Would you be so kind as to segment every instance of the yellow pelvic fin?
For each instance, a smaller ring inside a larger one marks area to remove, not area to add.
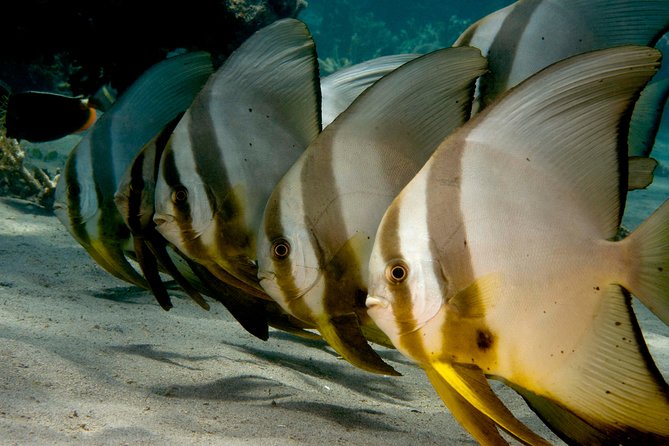
[[[422,366],[431,383],[446,406],[457,420],[469,433],[473,438],[483,446],[497,446],[508,445],[508,443],[500,434],[494,421],[474,407],[465,399],[433,368],[430,365],[424,364]]]
[[[362,333],[357,316],[353,312],[349,314],[334,316],[318,323],[318,329],[326,341],[345,359],[355,366],[370,372],[386,375],[398,376],[401,374],[392,367],[383,361],[376,351],[373,350]]]
[[[529,445],[539,445],[550,446],[549,442],[536,434],[517,419],[499,399],[490,387],[482,371],[474,367],[466,367],[439,361],[435,361],[429,365],[461,396],[476,409],[491,419],[500,427],[524,444]]]
[[[149,289],[149,286],[145,279],[134,269],[128,261],[122,249],[115,243],[110,245],[99,239],[92,239],[89,246],[84,246],[91,257],[101,266],[111,274],[120,279],[145,289]]]

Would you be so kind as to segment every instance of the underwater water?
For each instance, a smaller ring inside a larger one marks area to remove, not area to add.
[[[308,1],[308,7],[303,10],[299,17],[307,23],[314,37],[321,64],[321,72],[333,72],[335,68],[361,62],[374,57],[398,53],[424,53],[452,45],[456,38],[472,23],[480,18],[514,2],[507,0],[494,0],[478,2],[444,2],[438,1],[408,2],[400,0],[385,1],[381,0],[340,0],[336,1],[320,0]]]
[[[311,0],[298,17],[308,25],[316,43],[322,76],[340,68],[380,56],[399,53],[425,53],[450,46],[467,27],[486,15],[513,3],[509,0],[494,0],[475,2],[435,1],[409,2],[398,0],[385,1],[381,0]],[[652,155],[659,163],[653,184],[645,190],[631,191],[628,196],[623,225],[630,230],[636,227],[669,196],[669,111],[666,105]],[[669,54],[669,35],[665,35],[655,46],[665,54]],[[669,78],[669,63],[665,62],[654,80]]]

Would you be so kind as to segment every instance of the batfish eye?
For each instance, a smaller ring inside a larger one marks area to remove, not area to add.
[[[402,262],[394,262],[387,265],[385,273],[387,281],[394,284],[399,284],[403,282],[408,276],[409,271],[407,265]]]
[[[288,241],[284,239],[278,239],[272,243],[272,254],[274,258],[278,260],[282,260],[289,256],[290,252],[290,245]]]
[[[176,203],[181,203],[186,201],[188,197],[188,193],[187,189],[183,186],[178,186],[173,190],[171,198],[173,202]]]
[[[79,184],[69,184],[66,189],[69,196],[76,196],[80,194],[80,187],[77,185]]]

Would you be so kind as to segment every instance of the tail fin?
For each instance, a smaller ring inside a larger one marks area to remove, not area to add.
[[[669,325],[669,200],[667,200],[624,241],[630,244],[631,257],[630,262],[633,269],[627,287],[639,300],[667,325]]]

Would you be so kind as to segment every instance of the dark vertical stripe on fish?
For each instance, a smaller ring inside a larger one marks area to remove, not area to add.
[[[205,186],[209,205],[213,216],[219,212],[220,203],[218,203],[215,191],[221,192],[230,190],[231,186],[227,174],[221,148],[215,131],[215,123],[209,109],[209,101],[205,102],[200,99],[209,96],[201,93],[200,98],[193,105],[190,110],[190,119],[188,123],[188,133],[196,171]],[[208,85],[208,89],[213,88]]]
[[[189,123],[189,135],[197,172],[205,186],[208,201],[215,223],[216,257],[217,261],[223,261],[222,267],[243,281],[253,284],[257,283],[256,270],[249,271],[248,256],[251,252],[255,256],[254,234],[251,234],[245,223],[243,206],[236,194],[228,176],[224,155],[224,149],[221,145],[229,141],[220,141],[215,130],[217,123],[209,108],[210,102],[199,101],[191,110],[191,119]],[[245,267],[242,275],[238,270],[238,266]],[[246,258],[237,262],[232,262],[244,256]],[[231,123],[223,123],[223,125],[234,125]],[[205,94],[201,97],[211,97]]]
[[[391,306],[397,327],[400,334],[398,348],[403,349],[410,352],[413,359],[422,362],[427,362],[428,357],[423,340],[418,330],[418,322],[414,316],[414,300],[410,288],[406,283],[396,284],[387,283],[393,295],[393,305]],[[392,264],[392,262],[403,260],[401,256],[401,225],[400,218],[401,202],[396,201],[388,208],[383,221],[383,238],[378,239],[381,254],[385,267]],[[411,274],[412,265],[409,265],[409,274]]]
[[[321,184],[327,186],[326,197],[314,193],[310,187],[302,187],[302,198],[304,205],[304,226],[310,228],[312,224],[308,217],[322,214],[324,210],[324,203],[327,199],[327,213],[328,217],[337,216],[335,221],[329,221],[327,231],[342,231],[330,237],[334,241],[348,240],[347,227],[344,221],[343,200],[339,200],[340,194],[337,188],[336,174],[334,167],[333,150],[322,150],[326,148],[336,147],[332,137],[335,133],[326,131],[320,135],[319,142],[321,146],[316,156],[308,157],[303,167],[301,180],[303,185],[309,185],[315,178]],[[348,313],[355,309],[365,311],[364,298],[368,290],[362,288],[362,280],[359,273],[360,269],[359,260],[347,242],[342,246],[333,247],[338,250],[332,254],[332,258],[325,258],[319,243],[328,243],[328,240],[315,240],[315,248],[324,283],[325,294],[321,297],[327,314],[331,316]]]
[[[464,156],[468,149],[466,139],[471,126],[459,134],[459,138],[440,151],[441,156],[436,156],[431,164],[426,189],[426,200],[428,233],[430,237],[430,257],[439,261],[431,263],[434,268],[433,273],[439,280],[440,288],[439,292],[443,300],[442,305],[448,305],[442,327],[442,352],[429,352],[444,361],[463,363],[473,363],[482,368],[496,361],[496,334],[489,329],[485,323],[484,313],[475,317],[468,316],[467,312],[472,310],[472,298],[477,302],[479,293],[486,291],[480,288],[480,281],[485,279],[475,275],[465,219],[465,206],[471,206],[477,203],[462,203],[464,165]],[[480,114],[480,120],[487,114],[487,109]]]
[[[301,299],[291,299],[299,293],[299,290],[293,276],[294,264],[294,256],[290,255],[282,259],[277,259],[269,252],[269,257],[272,262],[276,283],[289,305],[291,314],[305,318],[305,313],[309,315],[310,311],[304,304]],[[282,224],[282,215],[281,208],[282,198],[280,193],[281,188],[274,188],[272,197],[266,210],[266,214],[264,231],[270,243],[270,251],[274,242],[285,234],[286,230]],[[308,320],[306,322],[311,325],[314,321]]]
[[[144,181],[143,172],[145,158],[143,153],[140,153],[133,162],[130,173],[130,182],[128,194],[128,209],[127,222],[130,230],[135,234],[139,234],[143,232],[141,220],[141,213],[142,197],[145,185]]]
[[[488,59],[489,71],[480,77],[480,96],[484,107],[488,105],[502,92],[508,89],[507,83],[516,57],[519,41],[541,1],[537,0],[530,0],[522,2],[517,2],[504,21],[490,46],[488,53]]]
[[[192,220],[190,207],[187,199],[182,202],[176,203],[171,199],[175,213],[174,217],[176,222],[179,227],[179,231],[184,245],[188,247],[189,252],[193,251],[194,256],[198,252],[199,242],[194,236],[194,232],[192,226]],[[163,179],[172,192],[177,191],[183,188],[178,170],[174,158],[174,150],[169,142],[163,155]]]
[[[64,177],[66,192],[67,207],[68,217],[74,237],[84,246],[90,245],[90,240],[81,211],[81,187],[78,180],[77,169],[77,158],[75,151],[68,159],[64,171]],[[84,146],[80,146],[82,150]]]

